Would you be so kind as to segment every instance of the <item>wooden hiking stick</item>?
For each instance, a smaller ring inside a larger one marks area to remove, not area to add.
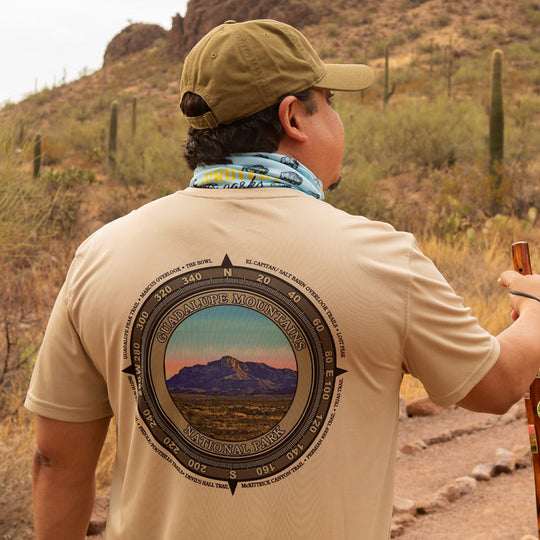
[[[540,537],[540,458],[537,434],[540,433],[540,373],[538,373],[531,385],[528,394],[525,395],[525,402],[530,442],[533,464],[535,484],[537,516],[538,533]],[[526,242],[517,242],[512,245],[512,253],[514,270],[522,274],[527,275],[532,274],[528,245]]]

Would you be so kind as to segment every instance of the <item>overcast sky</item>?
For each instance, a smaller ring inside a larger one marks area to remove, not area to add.
[[[65,73],[67,81],[79,78],[85,69],[91,72],[101,67],[106,46],[113,37],[132,22],[157,23],[169,31],[172,17],[177,13],[184,15],[188,0],[94,0],[89,1],[75,0],[0,0],[0,106],[8,100],[15,102],[32,92],[62,81]]]

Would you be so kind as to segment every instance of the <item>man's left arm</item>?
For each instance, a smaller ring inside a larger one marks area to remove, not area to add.
[[[33,493],[36,540],[71,540],[84,539],[92,512],[95,494],[95,471],[111,419],[108,417],[88,422],[64,422],[37,415],[36,427],[37,446],[33,463]]]
[[[476,386],[457,404],[463,407],[475,411],[502,414],[524,395],[540,369],[540,301],[516,295],[510,295],[513,324],[497,336],[500,346],[499,358],[492,368]],[[504,272],[499,281],[502,286],[531,295],[536,298],[540,296],[540,275],[525,276],[513,271]]]

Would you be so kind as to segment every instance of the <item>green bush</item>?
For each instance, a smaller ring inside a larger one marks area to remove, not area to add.
[[[463,37],[474,40],[479,40],[482,36],[482,32],[478,26],[474,24],[466,23],[461,24],[461,33]]]
[[[340,103],[348,138],[346,157],[358,154],[363,158],[380,163],[378,169],[383,175],[398,174],[416,167],[441,168],[456,162],[472,162],[479,153],[486,151],[483,145],[485,133],[485,113],[481,105],[473,102],[450,103],[444,97],[432,102],[417,100],[404,101],[388,109],[384,115],[378,110],[356,107],[351,103]]]
[[[80,223],[81,215],[80,210],[85,198],[86,189],[97,181],[94,172],[90,170],[82,170],[71,167],[64,171],[51,170],[43,174],[40,181],[45,188],[45,203],[48,207],[47,218],[42,225],[47,234],[57,238],[68,236],[76,236]]]
[[[509,62],[512,61],[524,61],[537,62],[538,56],[538,51],[532,50],[531,44],[527,43],[523,43],[513,43],[508,45],[505,49],[505,56]]]
[[[25,256],[27,246],[34,241],[38,230],[48,213],[45,190],[40,180],[36,182],[29,171],[24,168],[25,162],[30,163],[33,155],[33,142],[29,140],[25,141],[20,146],[17,124],[3,121],[0,125],[0,265],[7,265],[11,262]]]
[[[171,120],[156,118],[151,110],[141,101],[138,107],[138,126],[135,136],[131,136],[129,124],[130,118],[123,118],[120,123],[117,156],[118,175],[127,186],[147,186],[156,197],[179,189],[186,186],[190,179],[192,174],[189,170],[183,157],[183,146],[185,138],[185,131],[182,127],[180,115]]]
[[[479,20],[484,20],[491,19],[493,16],[492,11],[488,8],[482,8],[476,12],[475,18]]]
[[[96,178],[94,172],[90,170],[81,170],[74,167],[71,167],[64,171],[57,171],[53,169],[44,174],[40,181],[49,186],[54,190],[59,189],[67,190],[73,188],[90,185],[96,182]]]
[[[445,12],[441,12],[437,14],[435,18],[435,22],[436,26],[440,27],[440,28],[448,26],[451,22],[452,18],[450,14]]]
[[[521,26],[513,25],[508,27],[507,32],[508,37],[526,41],[527,40],[534,40],[533,31],[527,28]],[[540,26],[540,17],[538,22]]]
[[[349,20],[351,24],[356,25],[369,24],[373,21],[373,16],[369,9],[359,9],[350,14]]]
[[[421,27],[417,24],[413,24],[412,26],[408,27],[407,31],[406,29],[407,36],[409,40],[415,40],[419,38],[422,35],[423,31]]]
[[[333,23],[330,23],[325,26],[326,32],[330,37],[335,37],[339,35],[339,29],[338,25]]]
[[[537,156],[540,145],[540,131],[537,126],[540,120],[540,101],[535,97],[531,95],[522,98],[518,101],[514,103],[508,99],[505,104],[506,114],[508,120],[505,127],[505,155],[509,163],[526,163],[533,162]]]
[[[370,56],[375,58],[379,58],[384,57],[386,44],[388,42],[382,41],[378,41],[373,44],[372,49],[370,52]]]
[[[397,33],[395,34],[391,34],[391,35],[388,42],[391,47],[394,47],[402,45],[406,43],[407,41],[407,37],[405,34],[401,33]]]
[[[506,40],[505,30],[502,28],[491,28],[486,32],[482,34],[481,46],[487,48],[496,47],[500,47]]]
[[[466,61],[460,61],[453,77],[453,81],[455,85],[475,85],[477,89],[483,88],[487,89],[489,85],[485,82],[489,80],[489,60],[488,62],[484,56],[479,58],[469,59]]]

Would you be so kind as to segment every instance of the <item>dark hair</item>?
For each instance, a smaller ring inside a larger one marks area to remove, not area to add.
[[[231,163],[227,156],[234,154],[249,152],[272,152],[276,150],[284,133],[278,114],[279,106],[283,97],[277,103],[263,110],[248,117],[226,125],[219,124],[215,129],[196,129],[189,127],[187,135],[184,156],[189,167],[193,169],[200,165]],[[180,106],[183,113],[187,116],[197,116],[202,115],[210,110],[203,98],[196,94],[189,92],[183,96]],[[302,92],[289,94],[297,97],[304,105],[309,115],[316,111],[316,106],[311,88]]]

